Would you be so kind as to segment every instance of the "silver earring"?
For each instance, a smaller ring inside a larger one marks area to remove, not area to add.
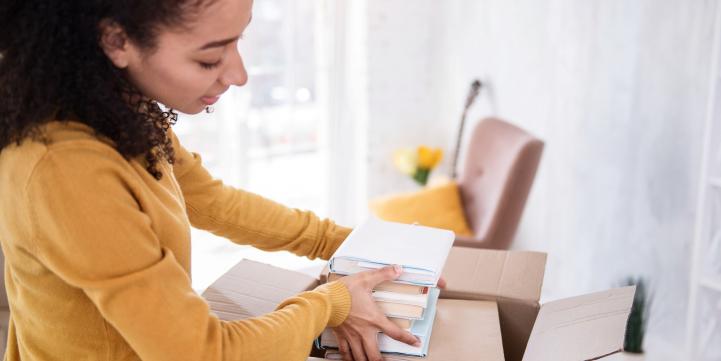
[[[205,111],[205,112],[209,114],[209,113],[213,113],[214,112],[214,108],[211,106],[206,106]]]

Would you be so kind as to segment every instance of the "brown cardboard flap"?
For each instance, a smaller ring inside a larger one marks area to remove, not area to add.
[[[318,284],[318,280],[314,278],[301,273],[283,269],[266,264],[248,260],[242,260],[212,284],[202,295],[210,306],[211,310],[222,320],[235,320],[258,316],[271,312],[284,300],[297,294],[315,288]]]
[[[537,302],[540,298],[541,289],[545,270],[546,258],[546,253],[522,251],[506,251],[479,249],[463,247],[452,247],[443,272],[448,287],[441,293],[441,298],[474,299],[483,299],[506,298]]]
[[[437,309],[430,341],[428,357],[423,358],[385,354],[384,361],[440,361],[467,360],[504,361],[504,356],[496,302],[490,301],[475,301],[443,299],[438,301]],[[337,352],[330,351],[326,358],[331,359],[339,359]]]
[[[492,301],[478,301],[450,300],[446,299],[438,301],[437,311],[429,347],[429,353],[425,360],[430,361],[467,360],[503,361],[504,357],[502,339],[499,321],[498,309],[496,303]]]
[[[537,315],[540,307],[538,303],[534,302],[509,299],[499,299],[498,302],[500,324],[503,337],[503,345],[505,352],[506,361],[521,361]]]
[[[635,286],[629,286],[555,301],[542,305],[535,322],[524,356],[522,361],[544,361],[548,360],[567,361],[590,360],[622,350],[624,339],[626,323],[630,312],[635,292]]]

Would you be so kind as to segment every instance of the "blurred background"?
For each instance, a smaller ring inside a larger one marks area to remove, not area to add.
[[[477,121],[488,116],[499,117],[542,139],[546,146],[511,248],[548,252],[542,302],[620,285],[628,277],[646,278],[652,297],[645,348],[647,360],[721,360],[721,237],[716,228],[721,222],[721,146],[721,90],[716,91],[721,63],[718,52],[721,42],[721,2],[709,0],[508,1],[504,0],[255,0],[253,22],[239,45],[251,78],[245,87],[228,91],[211,114],[181,116],[175,128],[185,147],[202,155],[207,169],[225,182],[352,227],[368,217],[368,201],[383,195],[419,190],[419,186],[393,166],[395,150],[422,144],[443,149],[445,156],[432,176],[450,175],[452,155],[469,84],[479,78],[484,85],[477,100],[468,111],[464,145]],[[200,292],[241,258],[248,258],[316,274],[324,262],[305,260],[286,253],[266,253],[193,231],[193,286]]]

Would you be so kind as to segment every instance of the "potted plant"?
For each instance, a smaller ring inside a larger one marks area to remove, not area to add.
[[[394,162],[397,168],[403,173],[408,175],[417,183],[424,187],[428,182],[429,177],[432,171],[440,162],[443,156],[443,151],[439,148],[432,148],[424,145],[413,148],[405,148],[396,150],[394,154]]]
[[[627,324],[624,345],[624,352],[640,355],[644,353],[643,345],[644,337],[646,332],[650,305],[650,299],[647,286],[647,282],[641,277],[636,278],[630,277],[625,280],[625,285],[636,285],[636,292],[634,298],[630,315]]]

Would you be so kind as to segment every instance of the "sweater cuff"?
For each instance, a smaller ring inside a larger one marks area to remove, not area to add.
[[[335,224],[332,230],[328,233],[326,235],[331,242],[332,246],[329,254],[320,258],[327,260],[331,257],[349,235],[353,229]]]
[[[351,296],[346,286],[342,283],[338,281],[327,283],[318,287],[325,291],[329,295],[331,302],[331,314],[328,323],[328,327],[336,327],[343,323],[349,315],[351,306]]]
[[[334,235],[338,241],[339,244],[343,242],[349,235],[352,232],[353,228],[346,227],[338,225],[337,224],[334,231]]]

